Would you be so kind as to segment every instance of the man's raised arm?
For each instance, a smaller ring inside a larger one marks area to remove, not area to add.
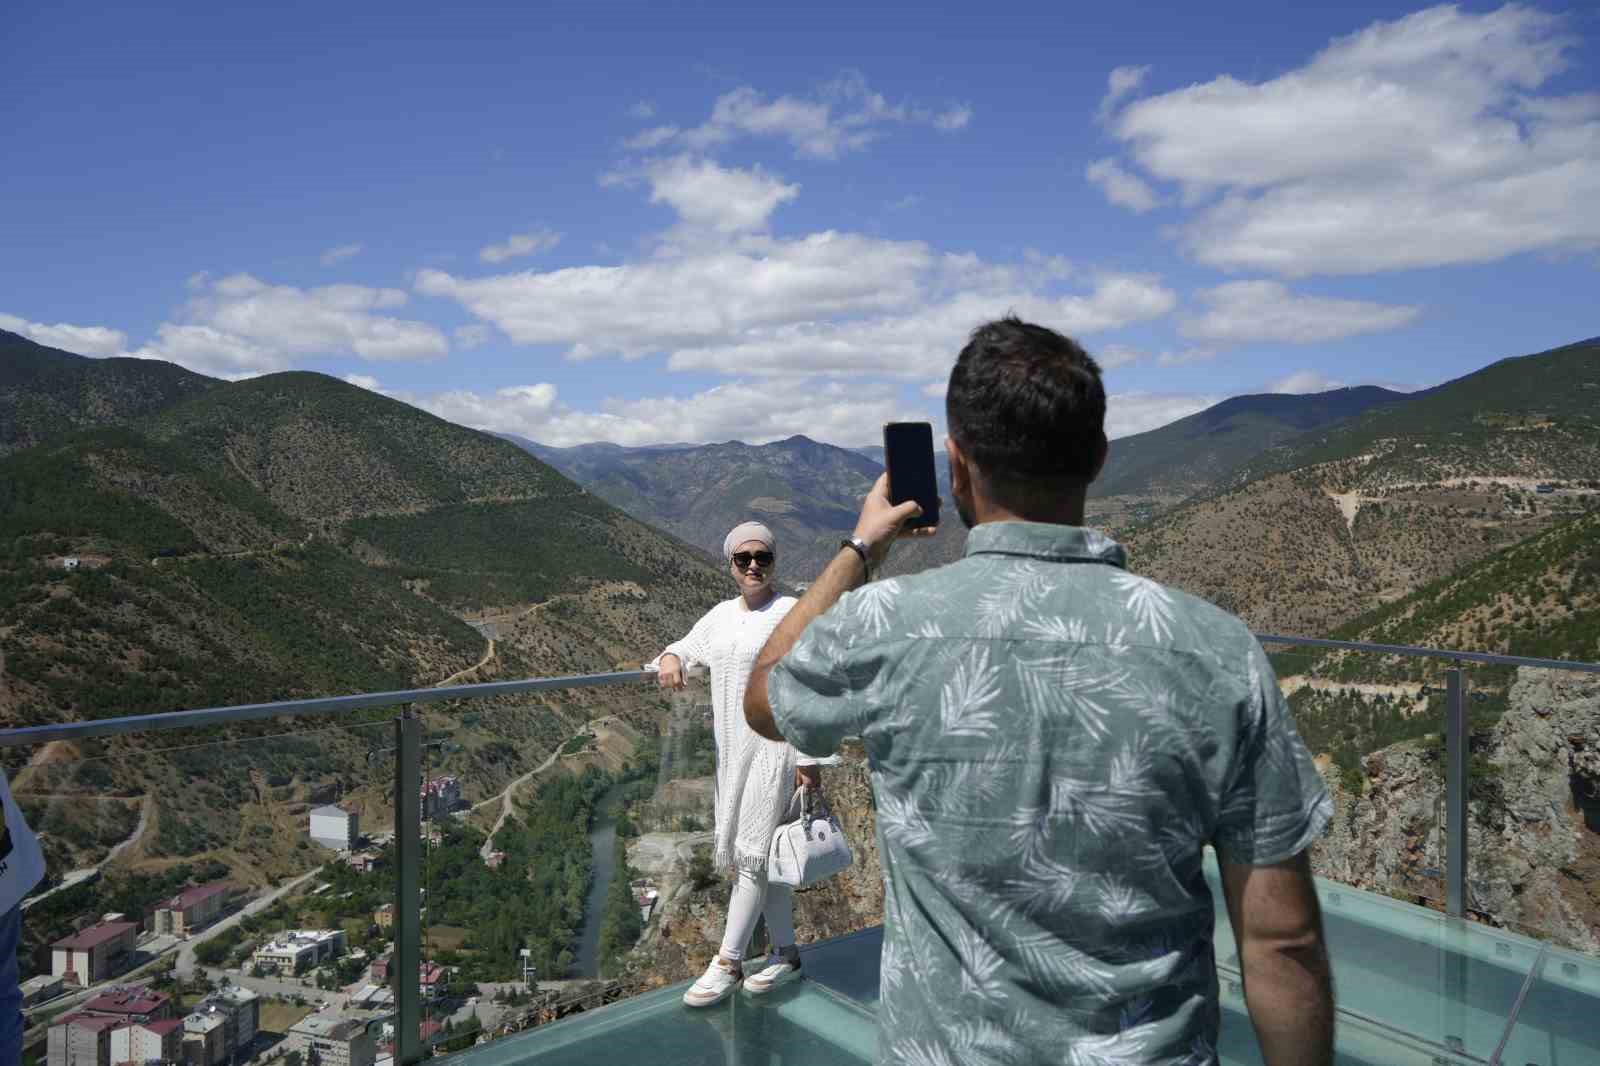
[[[784,741],[774,719],[768,692],[768,679],[772,669],[795,645],[807,626],[834,605],[845,593],[865,582],[868,571],[867,563],[854,549],[844,546],[776,628],[759,654],[745,693],[744,710],[750,729],[769,740]],[[889,503],[887,474],[882,475],[865,498],[854,536],[864,543],[873,568],[881,564],[906,521],[921,514],[921,507],[911,500],[896,506]],[[912,531],[913,535],[926,536],[934,533],[934,527]]]

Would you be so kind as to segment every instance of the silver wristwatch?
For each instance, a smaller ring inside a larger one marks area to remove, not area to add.
[[[840,544],[840,548],[849,548],[858,554],[863,564],[864,574],[864,582],[871,582],[871,566],[869,549],[865,541],[858,537],[853,535],[842,540]]]

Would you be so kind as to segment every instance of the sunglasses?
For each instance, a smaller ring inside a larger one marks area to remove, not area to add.
[[[740,569],[747,569],[753,562],[763,568],[771,566],[775,558],[774,553],[767,551],[752,552],[737,552],[732,557],[732,562]]]

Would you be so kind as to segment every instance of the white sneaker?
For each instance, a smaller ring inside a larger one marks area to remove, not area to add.
[[[783,960],[780,956],[779,961],[767,966],[758,973],[751,976],[744,982],[746,990],[752,994],[765,994],[780,986],[800,980],[802,976],[802,969],[798,964]]]
[[[684,1005],[691,1007],[706,1007],[721,1002],[733,993],[743,978],[740,974],[724,967],[718,959],[714,958],[705,971],[684,994],[682,998]]]

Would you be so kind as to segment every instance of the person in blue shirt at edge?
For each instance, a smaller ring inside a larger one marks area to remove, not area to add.
[[[17,955],[20,939],[22,898],[44,878],[45,866],[39,842],[26,824],[13,798],[4,772],[0,770],[0,1065],[21,1062],[24,1027]]]
[[[774,632],[758,658],[743,705],[752,730],[806,752],[831,752],[845,735],[858,735],[870,759],[885,891],[877,1061],[881,1064],[1200,1066],[1216,1063],[1219,1010],[1213,947],[1213,903],[1202,871],[1203,847],[1215,846],[1251,1017],[1267,1066],[1327,1066],[1333,1062],[1333,989],[1307,850],[1332,817],[1331,801],[1286,708],[1263,650],[1240,620],[1206,602],[1129,573],[1121,546],[1083,524],[1086,492],[1108,455],[1100,368],[1074,340],[1011,317],[979,326],[958,356],[946,389],[950,490],[969,535],[963,560],[919,574],[871,582],[917,504],[890,505],[886,476],[866,496],[855,532]]]

